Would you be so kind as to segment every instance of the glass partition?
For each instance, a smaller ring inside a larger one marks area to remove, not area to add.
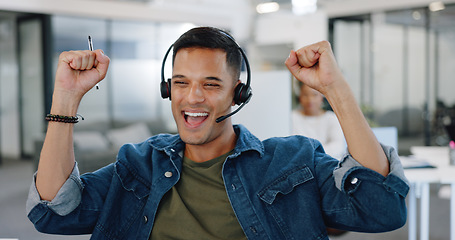
[[[369,97],[369,90],[366,79],[369,77],[369,55],[364,53],[368,53],[369,45],[369,41],[367,41],[370,31],[369,16],[359,16],[332,22],[333,36],[332,38],[334,53],[336,57],[343,74],[350,85],[358,102],[363,106],[365,106],[370,102]]]
[[[163,23],[115,20],[91,19],[62,16],[53,16],[52,21],[54,40],[54,61],[57,62],[58,56],[63,50],[88,49],[87,38],[90,34],[93,39],[94,49],[102,49],[111,59],[109,70],[107,76],[100,84],[100,90],[92,89],[85,95],[78,112],[87,120],[79,122],[78,126],[87,128],[96,123],[100,127],[106,128],[123,126],[136,122],[145,122],[160,132],[172,132],[177,131],[172,119],[169,101],[161,99],[159,88],[159,84],[161,80],[161,67],[162,59],[166,51],[177,38],[185,31],[195,26],[191,24],[173,23]],[[168,76],[170,76],[170,60],[166,67]]]
[[[0,12],[0,159],[5,158],[20,158],[20,152],[19,108],[18,97],[18,81],[19,77],[18,66],[18,57],[16,52],[17,44],[16,17],[14,14],[4,13]]]
[[[110,52],[107,50],[108,30],[108,26],[107,21],[100,19],[92,19],[72,17],[62,16],[53,16],[51,21],[54,49],[54,68],[53,73],[55,78],[55,74],[59,56],[62,51],[79,50],[88,50],[88,36],[92,36],[94,49],[104,49],[109,56]],[[108,106],[108,91],[110,83],[110,75],[108,72],[106,79],[100,83],[100,89],[98,90],[93,89],[88,92],[82,101],[78,111],[87,121],[81,121],[79,125],[82,125],[95,122],[108,122],[109,117]]]
[[[455,124],[455,96],[454,92],[455,86],[455,82],[454,78],[455,74],[455,23],[454,19],[455,13],[455,5],[448,5],[444,10],[436,12],[431,12],[429,25],[434,37],[434,47],[432,52],[434,60],[434,71],[431,77],[434,79],[434,101],[435,101],[431,128],[432,138],[432,142],[438,145],[447,145],[450,139],[445,130],[445,124]]]
[[[157,43],[155,39],[157,35],[157,27],[153,24],[117,21],[111,22],[111,42],[112,44],[111,53],[110,79],[112,83],[112,101],[113,117],[117,120],[129,121],[134,119],[139,120],[153,120],[159,117],[156,113],[156,106],[158,99],[157,95],[159,82],[156,77],[159,73],[159,63],[157,60]]]
[[[330,19],[330,33],[336,57],[358,100],[373,126],[394,126],[398,128],[402,150],[414,145],[447,145],[447,136],[442,125],[443,115],[450,111],[455,112],[455,96],[452,91],[455,87],[455,82],[452,78],[455,74],[454,64],[455,59],[455,24],[452,18],[455,14],[454,5],[448,5],[443,11],[433,12],[426,8],[409,9],[397,11],[372,13],[368,16],[357,16]]]
[[[35,149],[35,140],[43,137],[44,121],[37,121],[37,119],[42,119],[45,113],[44,106],[44,85],[43,72],[44,68],[43,61],[43,40],[42,21],[38,18],[27,18],[18,22],[19,50],[19,87],[21,126],[21,151],[23,156],[33,156]]]

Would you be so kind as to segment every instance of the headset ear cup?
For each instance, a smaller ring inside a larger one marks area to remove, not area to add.
[[[161,97],[164,98],[162,99],[169,98],[171,101],[171,92],[170,85],[170,81],[166,82],[167,81],[162,81],[160,84]]]
[[[238,105],[241,104],[240,97],[241,99],[242,90],[244,86],[244,84],[243,83],[239,83],[236,87],[234,91],[234,103]]]
[[[241,83],[239,83],[236,87],[234,91],[234,100],[235,104],[239,105],[247,101],[249,97],[250,92],[248,88],[245,84]]]

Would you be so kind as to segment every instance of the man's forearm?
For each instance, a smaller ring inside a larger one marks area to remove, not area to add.
[[[389,173],[389,163],[380,145],[366,120],[357,103],[351,90],[346,81],[340,81],[338,86],[334,88],[325,94],[337,117],[343,130],[350,154],[360,163],[364,166],[373,170],[385,176]]]
[[[47,131],[40,158],[36,180],[36,186],[40,195],[43,200],[52,200],[69,176],[73,169],[75,163],[73,141],[73,130],[74,126],[72,123],[54,122],[49,122]],[[58,101],[58,99],[66,99],[57,96],[54,92],[54,101],[56,101],[60,104],[53,104],[51,111],[52,114],[68,116],[75,116],[77,111],[78,104],[73,101],[64,104],[63,101]]]

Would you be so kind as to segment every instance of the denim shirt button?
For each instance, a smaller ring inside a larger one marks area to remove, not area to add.
[[[171,152],[175,152],[175,151],[172,147],[170,150]]]
[[[144,214],[144,223],[147,223],[148,221],[147,215],[146,217]]]
[[[165,172],[164,176],[167,178],[173,177],[171,176],[173,175],[172,172],[168,171],[166,172]]]
[[[353,185],[357,183],[358,182],[358,178],[353,177],[355,178],[351,179],[351,184],[353,184]]]
[[[233,184],[231,184],[232,190],[236,190],[236,186]]]

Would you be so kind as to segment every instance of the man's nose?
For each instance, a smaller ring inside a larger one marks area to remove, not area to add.
[[[204,101],[205,99],[202,87],[198,84],[193,84],[191,87],[187,97],[190,104],[194,104],[199,103]]]

